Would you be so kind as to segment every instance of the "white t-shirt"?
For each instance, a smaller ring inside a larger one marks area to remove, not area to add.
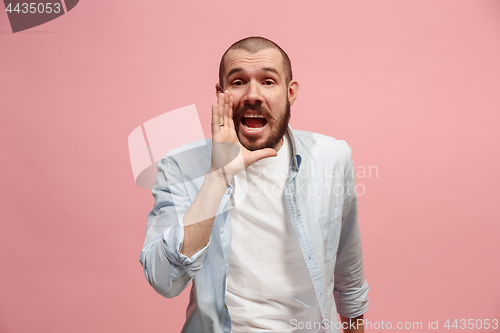
[[[237,204],[231,211],[232,238],[229,268],[225,300],[231,317],[233,333],[264,332],[298,332],[297,325],[291,325],[291,321],[298,322],[320,322],[320,310],[316,297],[311,297],[315,292],[302,252],[290,221],[285,213],[284,190],[293,150],[287,134],[285,140],[277,156],[260,160],[235,177],[235,187],[234,194]]]

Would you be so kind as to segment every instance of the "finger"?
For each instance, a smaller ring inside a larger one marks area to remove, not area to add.
[[[229,93],[226,89],[225,95],[224,112],[224,119],[223,123],[226,128],[230,127],[229,126]]]
[[[250,152],[250,157],[249,161],[250,163],[247,167],[262,159],[270,157],[274,157],[277,156],[277,152],[273,149],[269,148],[265,148],[265,149],[258,150]]]
[[[229,95],[229,112],[228,117],[231,119],[233,119],[233,99],[232,95]]]
[[[229,97],[229,124],[230,128],[234,130],[234,126],[233,111],[233,98],[231,94]]]
[[[219,105],[219,124],[223,124],[224,120],[224,113],[225,97],[224,93],[220,93],[219,96],[218,107]]]
[[[220,132],[219,119],[219,112],[218,103],[216,102],[215,101],[212,105],[212,135],[217,134]]]

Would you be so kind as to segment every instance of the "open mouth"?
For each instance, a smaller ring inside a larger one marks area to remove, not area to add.
[[[241,118],[241,122],[243,126],[250,131],[255,130],[259,130],[263,128],[267,123],[267,121],[265,117],[259,114],[247,114]]]

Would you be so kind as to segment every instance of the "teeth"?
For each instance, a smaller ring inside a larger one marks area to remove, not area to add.
[[[249,114],[243,117],[250,118],[264,118],[262,115],[258,114]]]
[[[258,130],[262,128],[263,128],[263,126],[258,128],[255,128],[249,127],[245,125],[243,125],[247,130],[252,131]]]

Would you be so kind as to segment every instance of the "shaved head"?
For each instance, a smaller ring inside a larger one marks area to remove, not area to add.
[[[243,50],[251,54],[254,54],[262,50],[267,49],[274,49],[278,50],[281,54],[283,58],[283,68],[286,78],[287,85],[292,79],[292,75],[291,62],[287,54],[275,43],[263,37],[248,37],[243,39],[236,42],[229,47],[224,54],[221,59],[219,69],[219,83],[222,88],[223,86],[223,80],[225,69],[225,57],[227,53],[231,50]]]

